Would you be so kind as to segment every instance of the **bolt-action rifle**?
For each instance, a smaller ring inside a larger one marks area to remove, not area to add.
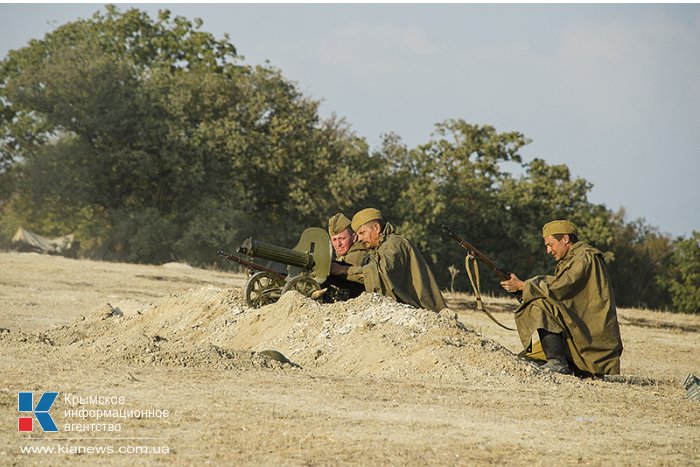
[[[444,224],[441,226],[448,234],[464,248],[468,251],[470,255],[476,258],[482,262],[499,277],[503,281],[510,280],[511,273],[499,266],[470,243],[457,234]],[[511,292],[520,302],[522,299],[522,291],[517,291],[515,292]]]

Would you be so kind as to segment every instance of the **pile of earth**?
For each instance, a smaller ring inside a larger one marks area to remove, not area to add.
[[[525,378],[552,379],[552,375],[542,375],[497,343],[462,325],[454,312],[445,309],[440,313],[417,309],[376,294],[363,294],[356,299],[332,304],[320,304],[295,292],[287,292],[276,303],[257,309],[247,307],[239,290],[208,286],[168,296],[157,304],[140,309],[105,304],[75,323],[35,335],[12,333],[11,339],[64,352],[109,361],[119,360],[148,365],[168,365],[222,369],[269,368],[291,368],[327,375],[363,375],[393,378],[425,379],[459,382],[498,378]],[[260,353],[267,350],[279,351],[291,362],[279,362]],[[7,332],[2,340],[10,338]]]

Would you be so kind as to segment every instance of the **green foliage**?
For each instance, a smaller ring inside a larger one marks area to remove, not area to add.
[[[479,242],[487,254],[500,244],[499,238],[502,232],[499,222],[498,188],[509,175],[500,170],[500,162],[522,162],[517,151],[529,141],[518,133],[499,134],[493,127],[468,124],[462,120],[453,120],[438,125],[431,141],[412,150],[404,149],[395,137],[385,140],[382,155],[395,182],[392,187],[393,195],[387,200],[389,217],[395,221],[400,232],[416,243],[428,259],[440,263],[435,272],[441,283],[448,283],[448,265],[463,263],[463,252],[456,249],[453,243],[439,241],[444,238],[440,225],[447,224],[454,230],[462,232],[473,242]]]
[[[171,255],[172,248],[171,246],[180,235],[178,226],[169,217],[162,215],[156,208],[146,208],[142,209],[120,209],[110,212],[110,224],[111,228],[108,236],[100,246],[100,256],[106,259],[122,259],[132,262],[161,263],[173,259]]]
[[[670,303],[670,298],[666,289],[662,283],[671,249],[671,240],[640,220],[628,223],[624,222],[624,210],[614,214],[609,214],[605,222],[606,228],[610,230],[612,234],[607,245],[611,249],[613,259],[609,263],[609,271],[614,281],[615,291],[618,302],[625,306],[630,306],[650,308],[662,308]]]
[[[679,238],[674,242],[667,275],[665,281],[668,287],[674,309],[681,311],[693,313],[700,313],[700,232],[694,231],[689,238]]]
[[[510,268],[525,277],[543,273],[552,269],[551,259],[546,256],[541,235],[541,226],[553,219],[568,219],[577,224],[584,231],[589,219],[595,219],[593,212],[597,208],[586,200],[591,185],[583,179],[577,178],[572,180],[569,169],[564,165],[548,165],[544,160],[536,159],[525,166],[526,173],[517,179],[510,178],[504,181],[499,194],[499,205],[503,213],[502,228],[505,236],[508,241],[505,250],[508,256],[517,259],[511,263]]]
[[[409,149],[397,134],[384,135],[381,146],[371,153],[364,139],[355,135],[343,119],[318,117],[318,102],[306,97],[273,66],[244,66],[226,35],[221,41],[200,29],[202,24],[161,12],[155,20],[135,8],[122,12],[112,6],[88,19],[69,23],[11,53],[0,64],[0,232],[7,238],[21,225],[48,236],[76,232],[84,255],[104,259],[159,263],[176,260],[199,264],[218,262],[217,249],[232,249],[248,236],[291,247],[307,226],[325,226],[328,217],[339,210],[349,215],[365,206],[378,206],[395,226],[424,252],[443,288],[450,284],[449,266],[463,267],[464,251],[442,233],[440,225],[446,223],[503,266],[523,278],[550,271],[553,265],[542,244],[539,227],[554,218],[567,218],[578,224],[583,240],[602,250],[608,262],[619,304],[698,311],[698,234],[675,242],[640,221],[625,222],[624,210],[616,213],[588,201],[591,183],[572,176],[566,165],[550,165],[540,158],[524,164],[520,152],[531,141],[518,132],[499,133],[492,126],[472,124],[458,119],[437,124],[430,141]],[[484,290],[503,294],[494,275],[483,273]],[[465,290],[468,281],[457,276],[456,289]]]
[[[305,225],[322,223],[330,210],[350,207],[350,200],[360,200],[367,195],[367,186],[357,181],[347,183],[356,168],[362,170],[371,163],[364,140],[354,136],[342,121],[318,119],[318,103],[306,98],[274,68],[239,66],[234,46],[198,30],[200,25],[162,12],[154,22],[144,13],[134,9],[123,13],[110,6],[105,15],[96,13],[91,20],[69,23],[23,49],[11,52],[0,67],[3,136],[0,145],[3,161],[17,186],[18,199],[12,202],[27,212],[23,222],[45,234],[73,231],[89,235],[86,254],[132,261],[163,262],[174,256],[194,262],[209,262],[217,258],[202,252],[217,222],[236,227],[233,235],[214,237],[227,242],[238,241],[255,226],[267,225],[273,228],[268,240],[291,244]],[[215,209],[228,210],[223,217]]]
[[[218,201],[211,199],[206,199],[193,209],[193,214],[185,217],[189,219],[183,230],[182,234],[173,245],[173,252],[176,258],[183,258],[192,263],[206,264],[212,262],[212,255],[220,249],[229,250],[238,243],[240,239],[255,235],[260,232],[256,231],[254,223],[249,221],[249,215],[233,200],[226,200]]]

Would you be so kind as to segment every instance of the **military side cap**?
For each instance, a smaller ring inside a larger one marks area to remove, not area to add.
[[[564,220],[554,220],[544,225],[542,230],[542,234],[543,238],[553,235],[560,234],[573,234],[578,235],[577,227],[572,223],[568,221]]]
[[[351,221],[342,213],[337,213],[328,220],[328,231],[330,236],[338,235],[351,226]]]
[[[377,209],[373,208],[366,208],[360,211],[359,211],[353,216],[351,225],[354,231],[358,231],[359,227],[370,221],[383,219],[381,212]]]

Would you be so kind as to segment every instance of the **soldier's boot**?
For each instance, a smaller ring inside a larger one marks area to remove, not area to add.
[[[564,348],[564,340],[561,333],[553,333],[539,328],[538,331],[543,351],[547,359],[546,363],[539,368],[543,370],[548,370],[557,373],[569,375],[574,374],[567,360]]]

